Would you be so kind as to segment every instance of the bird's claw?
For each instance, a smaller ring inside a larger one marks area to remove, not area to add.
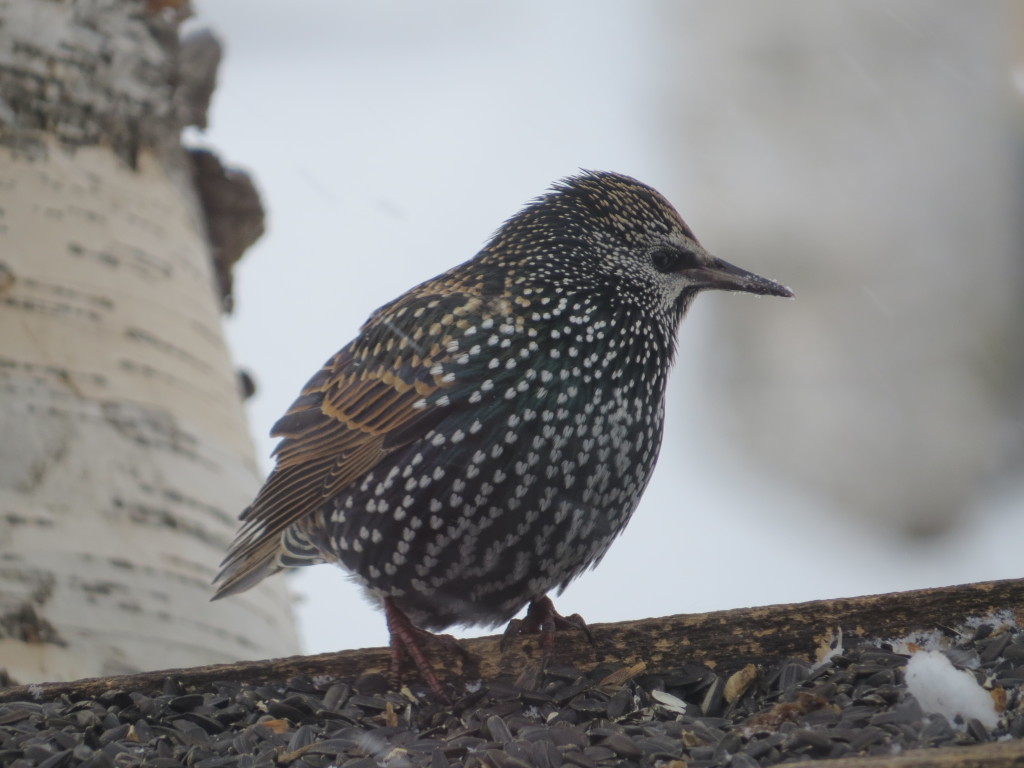
[[[556,611],[550,598],[546,596],[531,602],[524,619],[512,619],[505,631],[500,645],[504,649],[513,637],[526,634],[539,634],[541,647],[543,652],[543,662],[545,667],[553,655],[555,632],[559,630],[575,630],[584,632],[589,642],[593,645],[594,639],[587,624],[579,614],[563,616]]]

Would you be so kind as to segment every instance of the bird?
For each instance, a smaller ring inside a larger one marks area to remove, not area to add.
[[[216,599],[241,592],[279,571],[323,562],[341,565],[384,610],[390,636],[393,676],[407,654],[435,693],[446,696],[422,646],[436,632],[455,625],[495,627],[510,621],[510,630],[541,632],[548,652],[555,628],[586,627],[580,618],[558,615],[549,596],[597,564],[629,521],[651,477],[663,436],[667,379],[676,354],[678,329],[695,296],[712,289],[792,298],[791,289],[710,255],[666,198],[646,184],[616,172],[583,170],[560,180],[507,220],[473,258],[415,287],[373,312],[354,338],[324,364],[273,428],[275,465],[253,501],[240,515],[241,525],[215,579]],[[526,619],[513,619],[526,606]]]

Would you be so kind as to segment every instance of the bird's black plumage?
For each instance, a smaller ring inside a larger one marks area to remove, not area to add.
[[[218,577],[218,596],[241,591],[283,567],[326,561],[341,563],[375,596],[389,598],[418,626],[437,630],[453,624],[498,624],[597,563],[630,518],[651,475],[662,438],[665,390],[679,324],[696,293],[712,288],[788,296],[788,289],[709,256],[667,200],[651,188],[622,174],[585,172],[560,182],[505,223],[474,258],[418,286],[374,312],[357,337],[326,363],[275,427],[277,465],[251,506],[242,513],[243,525]]]

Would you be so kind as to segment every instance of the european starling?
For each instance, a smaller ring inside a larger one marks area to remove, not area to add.
[[[545,597],[596,564],[628,522],[652,474],[662,438],[666,382],[675,351],[677,329],[693,298],[705,288],[790,297],[788,288],[710,256],[670,204],[655,190],[629,177],[609,172],[584,172],[561,181],[506,222],[474,258],[418,286],[375,311],[357,335],[316,373],[274,428],[276,465],[251,505],[241,513],[242,526],[218,574],[216,598],[240,592],[281,569],[324,562],[340,563],[384,607],[391,635],[393,668],[407,651],[436,692],[443,692],[417,642],[424,634],[456,624],[494,626],[507,621],[529,603],[528,625],[547,632],[566,623]]]

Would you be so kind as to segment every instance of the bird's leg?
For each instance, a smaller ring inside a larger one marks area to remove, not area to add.
[[[545,596],[531,601],[525,618],[521,620],[515,619],[511,620],[504,634],[503,642],[516,635],[525,634],[540,634],[545,666],[553,654],[555,630],[579,630],[584,632],[590,642],[594,642],[593,637],[587,625],[580,615],[576,614],[566,617],[558,613],[549,597]]]
[[[440,642],[453,649],[465,659],[470,659],[469,653],[450,635],[438,635],[416,627],[390,597],[384,597],[383,603],[390,639],[391,661],[390,673],[393,685],[399,686],[401,679],[403,650],[412,660],[420,674],[433,692],[444,701],[450,703],[450,699],[436,675],[422,648],[423,642]]]
[[[387,624],[390,636],[391,662],[390,672],[393,684],[397,686],[401,681],[402,651],[409,656],[428,685],[435,694],[448,702],[448,697],[421,647],[421,642],[428,633],[414,626],[402,610],[398,608],[391,597],[384,597],[383,602]]]

